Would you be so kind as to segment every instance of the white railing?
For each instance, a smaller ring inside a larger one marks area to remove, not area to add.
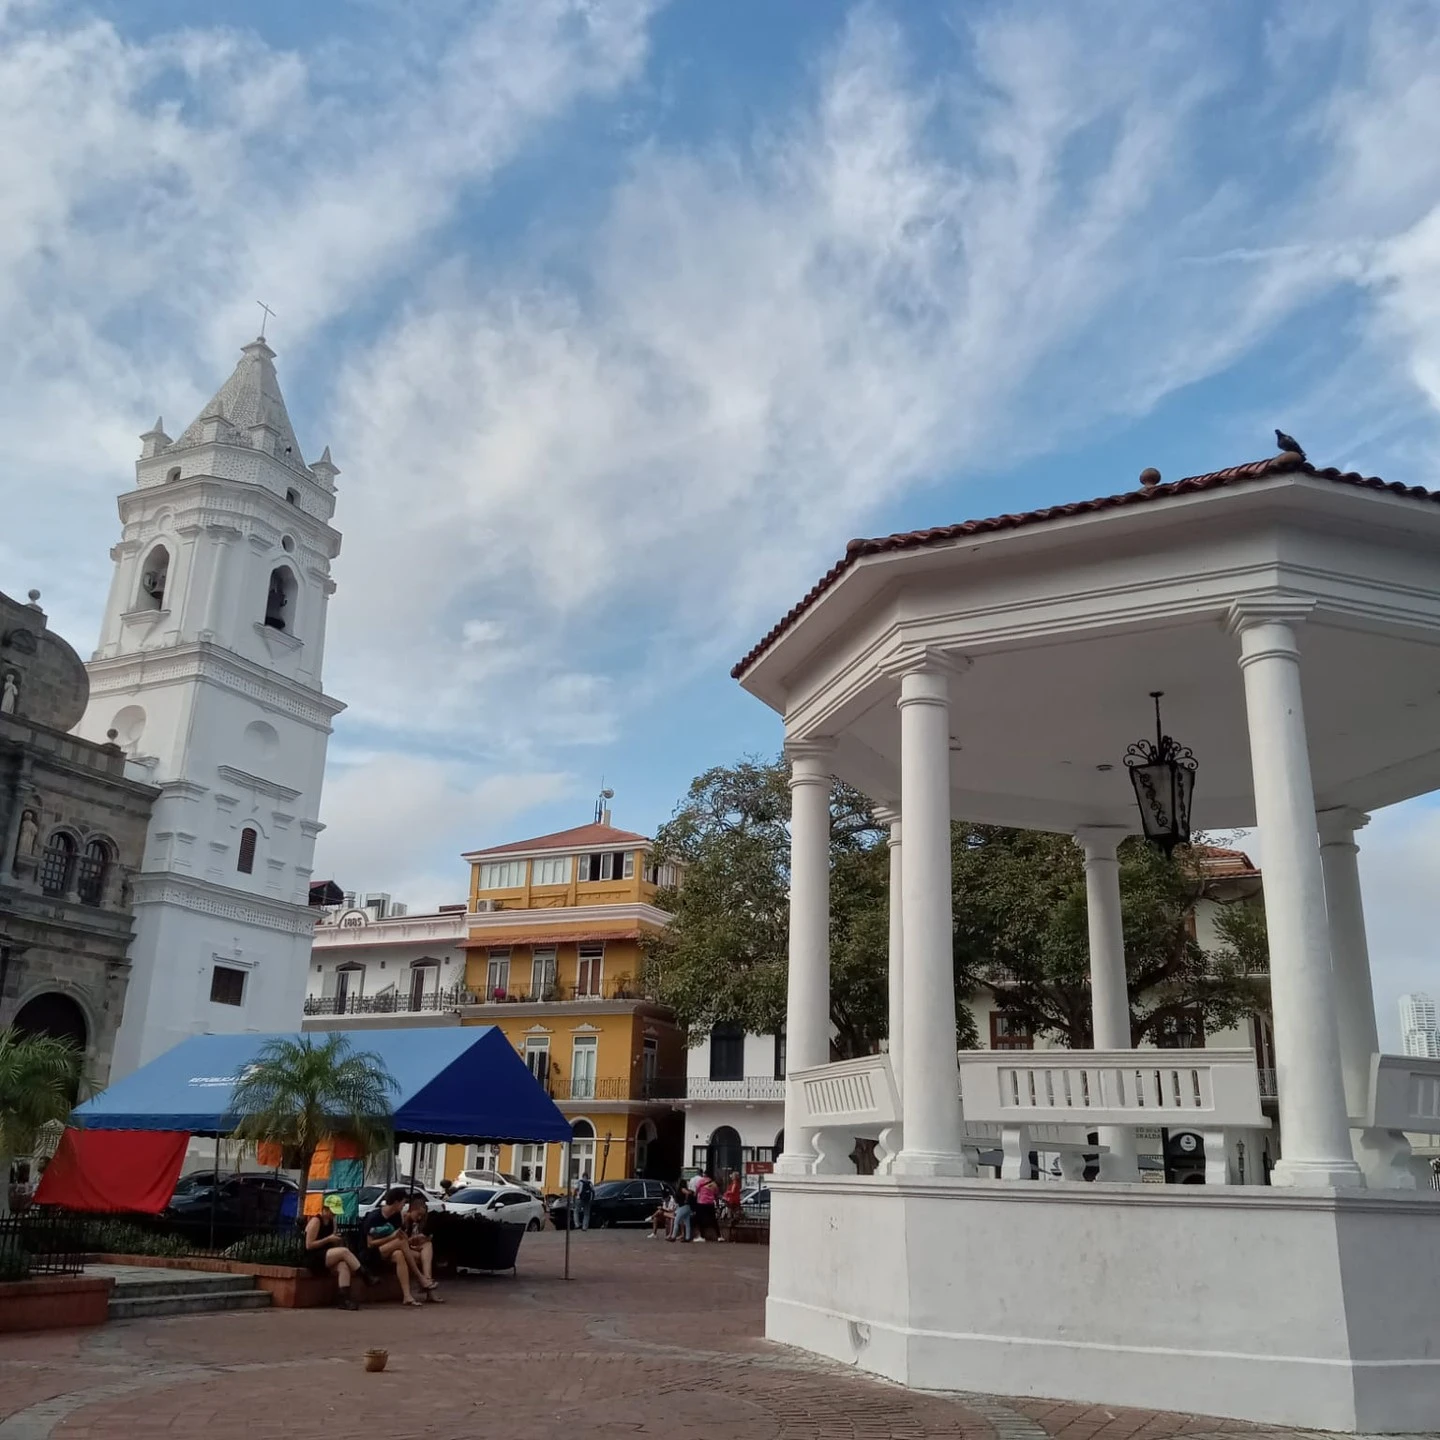
[[[1031,1058],[1019,1060],[1019,1052],[961,1052],[959,1063],[966,1120],[1000,1126],[1004,1177],[1020,1177],[1039,1126],[1078,1125],[1088,1130],[1098,1127],[1185,1126],[1202,1132],[1205,1142],[1207,1184],[1230,1183],[1234,1170],[1234,1148],[1240,1132],[1270,1128],[1260,1108],[1259,1078],[1252,1050],[1217,1050],[1028,1052]]]
[[[900,1119],[900,1103],[888,1055],[872,1055],[789,1073],[788,1083],[797,1087],[803,1128],[811,1134],[815,1173],[844,1173],[849,1151],[857,1135],[878,1139],[877,1153],[883,1169],[899,1145],[894,1133]]]
[[[686,1083],[686,1099],[697,1101],[783,1102],[785,1095],[785,1081],[768,1076],[752,1076],[734,1080],[714,1080],[707,1077],[690,1077]]]
[[[1363,1115],[1351,1118],[1351,1126],[1362,1131],[1358,1151],[1370,1188],[1413,1189],[1427,1183],[1424,1163],[1415,1160],[1406,1133],[1440,1134],[1440,1058],[1372,1054],[1367,1108]]]

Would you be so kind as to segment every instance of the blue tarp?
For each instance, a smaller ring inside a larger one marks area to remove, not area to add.
[[[393,1119],[397,1139],[562,1142],[571,1139],[571,1127],[498,1027],[348,1031],[353,1050],[378,1054],[397,1083]],[[230,1134],[240,1118],[231,1108],[232,1090],[238,1078],[269,1040],[304,1038],[296,1035],[229,1034],[193,1036],[75,1109],[73,1122],[90,1129],[187,1131],[199,1135]],[[325,1031],[308,1037],[322,1041]]]

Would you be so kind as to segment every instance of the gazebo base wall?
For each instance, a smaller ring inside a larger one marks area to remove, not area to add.
[[[1429,1193],[1282,1190],[1277,1188],[1124,1185],[883,1177],[775,1176],[773,1180],[767,1336],[921,1389],[968,1391],[1152,1408],[1350,1433],[1397,1434],[1433,1431],[1440,1417],[1440,1308],[1434,1304],[1434,1276],[1440,1272],[1440,1196]]]

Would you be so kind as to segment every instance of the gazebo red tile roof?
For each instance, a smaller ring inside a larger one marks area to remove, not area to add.
[[[1282,453],[1265,459],[1100,498],[927,529],[849,541],[845,554],[777,624],[731,669],[732,678],[738,679],[828,590],[862,557],[896,551],[919,549],[977,535],[1012,530],[1062,519],[1261,480],[1287,474],[1298,474],[1423,500],[1440,501],[1440,494],[1418,487],[1342,471],[1333,467],[1319,468],[1293,453]]]

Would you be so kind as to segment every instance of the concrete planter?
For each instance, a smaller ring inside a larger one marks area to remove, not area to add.
[[[0,1333],[10,1333],[95,1326],[105,1322],[114,1281],[110,1277],[100,1278],[53,1276],[0,1284]]]

